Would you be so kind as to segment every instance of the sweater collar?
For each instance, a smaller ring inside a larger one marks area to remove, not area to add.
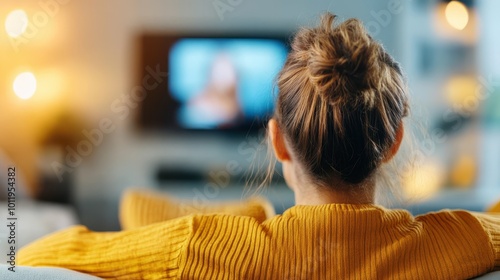
[[[384,217],[390,219],[399,217],[400,219],[404,216],[407,220],[411,215],[407,210],[393,210],[387,209],[382,206],[371,204],[340,204],[334,203],[336,204],[308,205],[297,205],[290,208],[283,213],[283,216],[287,216],[299,218],[303,217],[310,218],[314,216],[319,217],[332,216],[330,215],[339,216],[366,215],[374,217],[375,216],[382,218]]]

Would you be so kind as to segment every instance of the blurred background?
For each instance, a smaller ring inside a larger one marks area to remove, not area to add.
[[[54,230],[76,223],[83,224],[94,230],[119,230],[118,209],[120,196],[126,188],[134,187],[168,192],[181,198],[202,201],[239,199],[249,192],[245,188],[247,171],[252,170],[259,177],[259,166],[265,165],[264,124],[273,109],[273,79],[286,57],[290,36],[301,26],[315,24],[320,14],[327,10],[337,14],[341,20],[353,17],[361,19],[369,31],[402,65],[407,75],[412,101],[412,121],[407,130],[415,132],[414,147],[402,151],[403,155],[414,158],[417,163],[405,170],[399,194],[389,206],[406,208],[417,214],[444,208],[460,208],[481,211],[500,198],[500,41],[498,34],[500,2],[495,0],[469,0],[451,1],[429,0],[350,1],[242,0],[99,1],[45,0],[7,1],[0,6],[0,128],[0,198],[3,202],[0,217],[7,216],[7,168],[15,165],[17,210],[21,244]],[[293,195],[278,175],[263,195],[269,196],[279,213],[294,204]],[[0,242],[7,245],[2,232]]]

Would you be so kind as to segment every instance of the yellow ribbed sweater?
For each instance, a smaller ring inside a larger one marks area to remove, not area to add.
[[[93,232],[82,226],[78,226],[52,234],[25,247],[18,254],[19,264],[35,266],[59,266],[95,275],[103,278],[124,279],[426,279],[466,279],[500,269],[500,215],[489,215],[459,211],[445,211],[414,217],[405,210],[390,210],[374,205],[331,204],[314,206],[294,206],[281,215],[264,220],[255,202],[247,202],[249,212],[259,217],[231,215],[227,206],[222,210],[216,208],[203,210],[220,214],[194,214],[144,226],[137,219],[143,215],[132,215],[126,231],[101,233]],[[134,209],[134,198],[127,197],[125,209]],[[122,222],[127,220],[127,210],[122,209]],[[137,201],[144,201],[144,196],[137,195]],[[160,211],[165,218],[169,211]]]

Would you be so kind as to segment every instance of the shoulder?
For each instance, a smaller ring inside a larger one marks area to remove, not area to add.
[[[416,220],[421,221],[424,226],[426,234],[434,238],[434,240],[440,244],[447,245],[454,248],[459,248],[464,252],[468,252],[470,259],[480,259],[485,260],[496,266],[500,266],[500,216],[489,215],[461,210],[445,210],[418,216],[417,215]]]
[[[446,227],[451,229],[466,230],[466,229],[476,231],[484,232],[484,228],[481,221],[482,220],[489,216],[488,215],[472,212],[464,210],[443,210],[441,211],[428,213],[423,215],[416,216],[415,220],[423,223],[429,227]]]
[[[207,234],[216,230],[220,233],[229,231],[234,232],[248,232],[265,228],[267,224],[273,220],[279,219],[279,215],[267,220],[262,222],[258,219],[254,217],[248,216],[235,215],[227,214],[195,214],[187,217],[186,218],[191,221],[194,232],[198,234]]]
[[[414,219],[422,224],[426,230],[443,232],[449,234],[458,234],[464,237],[472,234],[477,238],[486,238],[486,233],[483,226],[478,218],[477,214],[475,213],[463,210],[443,210],[441,211],[428,213],[423,215],[416,216]]]
[[[463,210],[450,210],[446,209],[440,211],[434,212],[430,212],[426,214],[416,216],[415,219],[424,222],[438,221],[445,222],[449,222],[454,221],[454,222],[475,220],[473,212],[471,212]]]

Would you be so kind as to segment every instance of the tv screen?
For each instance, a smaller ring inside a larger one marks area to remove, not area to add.
[[[287,50],[281,41],[260,39],[181,39],[173,45],[169,53],[169,94],[180,104],[176,116],[176,124],[186,129],[213,129],[230,128],[241,124],[270,114],[273,109],[273,81],[286,60]]]
[[[143,47],[144,56],[148,57],[155,56],[160,60],[164,59],[168,74],[166,87],[162,87],[162,92],[154,92],[165,96],[151,98],[149,94],[141,112],[143,125],[166,129],[183,130],[216,130],[247,131],[253,128],[259,128],[260,124],[268,119],[272,113],[275,95],[274,90],[275,78],[285,62],[288,51],[288,47],[285,41],[279,38],[267,37],[209,37],[177,36],[167,37],[157,42],[166,48],[164,53],[151,54],[151,50],[158,52],[158,45],[149,49]],[[151,39],[146,46],[152,44]]]

